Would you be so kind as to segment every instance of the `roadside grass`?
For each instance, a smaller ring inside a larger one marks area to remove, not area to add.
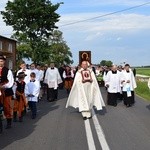
[[[135,90],[136,94],[145,99],[149,101],[150,101],[150,89],[148,87],[147,82],[145,82],[137,81],[137,88]]]
[[[150,68],[136,68],[136,74],[145,75],[150,76]]]

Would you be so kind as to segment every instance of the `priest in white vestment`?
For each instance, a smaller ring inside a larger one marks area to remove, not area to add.
[[[51,63],[49,68],[47,70],[45,75],[44,84],[45,82],[48,86],[47,93],[47,99],[49,102],[57,100],[58,94],[58,85],[63,82],[62,81],[61,77],[57,68],[56,68],[54,63]]]
[[[75,108],[79,108],[79,112],[81,112],[83,117],[83,119],[87,119],[92,117],[91,110],[93,107],[94,106],[95,106],[97,110],[102,110],[102,107],[105,106],[100,90],[94,73],[95,72],[91,71],[93,70],[88,68],[88,64],[87,61],[83,61],[81,65],[81,69],[78,70],[75,76],[74,82],[72,88],[70,92],[66,106],[66,108],[69,106],[71,106]]]
[[[124,103],[127,107],[131,107],[135,102],[134,97],[134,90],[137,86],[134,75],[132,69],[131,69],[129,64],[126,64],[123,71],[122,72],[121,78],[122,78],[121,80],[123,88],[122,89],[123,93]]]

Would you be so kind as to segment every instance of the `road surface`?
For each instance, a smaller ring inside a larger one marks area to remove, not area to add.
[[[4,129],[4,133],[0,135],[0,150],[150,150],[150,106],[149,102],[147,102],[136,96],[136,102],[134,106],[127,109],[120,100],[117,107],[107,106],[101,111],[93,110],[93,118],[89,120],[83,120],[79,112],[73,108],[66,109],[65,107],[67,99],[67,95],[65,90],[59,90],[59,100],[55,102],[48,102],[45,100],[38,102],[38,116],[34,121],[30,117],[30,111],[24,118],[24,123],[13,123],[13,127],[8,130]],[[100,88],[104,99],[106,102],[106,92],[105,88]]]

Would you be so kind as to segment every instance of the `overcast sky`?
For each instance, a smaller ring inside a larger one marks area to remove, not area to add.
[[[73,56],[74,64],[78,64],[78,55],[79,51],[84,50],[91,50],[92,54],[92,63],[98,63],[102,60],[111,60],[115,64],[121,65],[124,62],[131,64],[131,66],[135,66],[150,65],[150,4],[142,7],[119,13],[112,15],[82,22],[76,24],[68,25],[66,24],[95,17],[118,11],[146,3],[149,1],[147,0],[86,0],[52,0],[52,3],[65,2],[62,4],[57,12],[61,15],[60,21],[56,24],[60,27],[59,28],[63,33],[64,40],[66,41],[72,52]],[[4,36],[10,37],[12,33],[12,28],[5,25],[0,16],[0,34]],[[7,0],[1,0],[0,6],[0,10],[4,10],[5,5],[6,7]]]

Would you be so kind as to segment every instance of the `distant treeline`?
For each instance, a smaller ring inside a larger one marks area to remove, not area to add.
[[[137,66],[134,68],[150,68],[150,66]]]

